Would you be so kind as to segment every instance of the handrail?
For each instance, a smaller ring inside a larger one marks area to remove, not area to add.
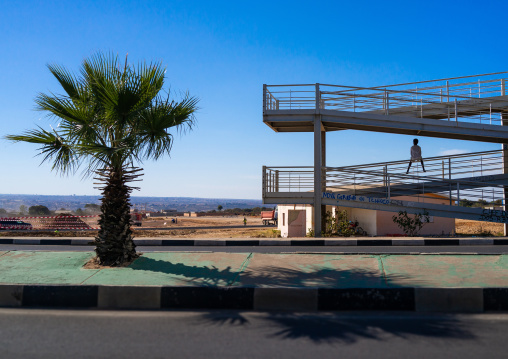
[[[263,101],[263,110],[276,110],[323,109],[356,112],[372,112],[386,115],[397,114],[420,118],[426,117],[435,119],[473,122],[497,124],[501,121],[501,113],[508,111],[508,96],[506,96],[506,84],[508,78],[491,78],[487,76],[499,76],[508,72],[496,72],[480,75],[474,75],[391,85],[370,87],[349,86],[317,83],[313,84],[263,85],[266,100]],[[474,79],[478,81],[470,80],[462,83],[450,82],[451,80],[468,79]],[[417,87],[423,83],[437,83],[433,86]],[[416,85],[416,88],[408,88],[409,85]]]
[[[455,197],[474,201],[487,200],[493,202],[504,201],[504,191],[508,186],[500,181],[505,177],[499,177],[502,173],[502,150],[492,150],[444,156],[436,156],[424,158],[425,166],[427,173],[423,175],[417,171],[410,174],[405,173],[408,160],[372,163],[353,166],[333,167],[322,167],[322,187],[335,192],[362,195],[366,194],[377,197],[409,195],[415,195],[428,199],[429,191],[447,196],[452,202],[452,193],[456,193]],[[314,168],[310,166],[284,166],[282,167],[264,167],[263,182],[263,197],[268,193],[289,192],[314,192]],[[419,167],[418,163],[413,167]]]

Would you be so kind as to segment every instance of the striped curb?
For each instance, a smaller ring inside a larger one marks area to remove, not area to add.
[[[108,309],[211,309],[267,310],[312,311],[333,311],[358,310],[434,312],[467,312],[508,311],[508,288],[346,288],[342,289],[326,288],[280,288],[224,287],[179,287],[157,286],[101,286],[79,285],[0,285],[0,307],[44,307]]]
[[[282,239],[201,239],[197,240],[191,239],[134,239],[134,243],[138,246],[292,246],[296,247],[301,246],[408,246],[461,246],[484,245],[508,245],[508,239],[476,238],[463,238],[459,239],[325,239],[296,239],[292,240]],[[88,238],[21,238],[4,238],[0,237],[0,244],[39,245],[94,245],[94,240],[92,237]]]

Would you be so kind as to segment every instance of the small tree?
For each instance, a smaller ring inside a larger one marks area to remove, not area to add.
[[[325,215],[325,229],[323,233],[323,237],[337,236],[341,236],[348,237],[355,234],[354,229],[350,227],[350,224],[348,219],[348,215],[346,210],[337,210],[334,217],[332,213],[328,211]]]
[[[218,208],[217,206],[219,213],[223,208],[223,206],[222,205],[218,205]]]
[[[489,203],[486,200],[480,199],[472,206],[476,207],[480,207],[483,208],[483,207],[488,206]]]
[[[474,202],[468,199],[463,199],[459,201],[459,206],[468,207],[472,207],[474,204]]]
[[[84,209],[85,207],[85,211],[86,211],[93,214],[98,213],[100,213],[101,210],[100,205],[94,204],[85,204]]]
[[[26,206],[24,205],[20,205],[19,210],[20,215],[22,215],[26,214],[27,210]]]
[[[393,222],[397,224],[403,231],[407,236],[416,236],[423,226],[429,222],[429,213],[425,210],[423,214],[421,213],[415,214],[413,218],[409,217],[406,211],[399,211],[398,215],[394,215],[392,218]]]
[[[41,205],[37,205],[29,207],[28,212],[31,215],[50,215],[51,213],[49,209],[45,206]]]

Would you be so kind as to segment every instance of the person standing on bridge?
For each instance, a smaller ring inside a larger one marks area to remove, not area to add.
[[[418,144],[418,139],[414,139],[413,141],[413,145],[410,150],[411,157],[406,174],[408,174],[412,164],[412,162],[415,162],[420,161],[422,166],[423,172],[427,172],[426,171],[424,167],[424,164],[421,152],[421,148]]]

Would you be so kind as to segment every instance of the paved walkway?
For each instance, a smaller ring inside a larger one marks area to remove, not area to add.
[[[95,255],[91,252],[2,251],[0,255],[0,306],[113,308],[120,309],[173,309],[177,308],[200,309],[311,310],[395,310],[479,312],[484,311],[508,311],[508,255],[406,255],[285,254],[204,252],[153,252],[144,254],[125,268],[83,269],[84,264]]]
[[[421,255],[393,254],[387,255],[295,254],[233,253],[152,252],[144,254],[126,268],[84,269],[83,265],[94,256],[94,252],[58,252],[8,251],[0,253],[0,284],[57,284],[90,285],[153,286],[271,287],[316,288],[401,288],[405,287],[420,288],[508,288],[508,255]]]

